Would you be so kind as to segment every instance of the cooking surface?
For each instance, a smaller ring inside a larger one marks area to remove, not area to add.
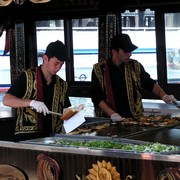
[[[158,142],[162,144],[170,145],[179,146],[180,128],[175,128],[179,125],[173,125],[162,127],[158,127],[134,125],[117,125],[111,122],[111,120],[106,118],[86,118],[86,122],[79,127],[80,134],[66,134],[55,134],[54,136],[45,138],[35,139],[24,141],[20,143],[23,143],[39,145],[45,145],[51,148],[52,147],[60,148],[62,150],[75,152],[83,151],[83,153],[102,153],[106,156],[109,155],[122,157],[128,155],[129,158],[142,158],[141,153],[134,153],[134,151],[131,151],[107,148],[103,149],[96,148],[80,147],[77,145],[72,145],[72,146],[60,144],[59,145],[52,142],[61,140],[66,141],[70,140],[75,142],[80,140],[84,142],[93,140],[102,142],[105,140],[111,140],[125,144],[145,144],[149,142],[153,142],[154,143]],[[151,153],[151,156],[148,157],[156,160],[162,157],[164,161],[167,158],[164,156],[159,156],[155,157],[158,153]],[[165,153],[166,155],[171,154],[179,154],[179,151],[173,152],[172,151],[168,153]],[[82,131],[83,128],[88,130],[88,132]],[[138,138],[142,136],[142,139]],[[159,153],[162,155],[163,153]]]
[[[134,135],[129,135],[127,138],[135,140],[141,140],[149,142],[159,142],[163,144],[166,144],[180,146],[180,128],[178,127],[173,127],[175,128],[171,128],[163,129],[159,130],[150,132],[145,132],[140,134]]]
[[[133,133],[141,132],[149,130],[157,129],[159,127],[144,126],[134,125],[128,126],[130,125],[122,125],[114,123],[108,118],[86,118],[86,122],[84,123],[78,128],[71,133],[72,134],[76,135],[77,134],[85,135],[100,136],[120,137],[124,137],[130,134],[135,134]]]
[[[95,128],[94,125],[92,125],[88,127],[86,126],[83,132],[83,128],[79,130],[80,134],[85,135],[101,136],[118,137],[125,137],[131,135],[129,134],[141,133],[145,131],[151,131],[149,130],[160,129],[157,127],[144,126],[134,125],[119,125],[112,123],[109,124],[105,123],[103,128],[103,125],[101,125],[102,129],[99,129],[98,125],[97,124]],[[77,130],[73,132],[71,133],[74,134],[78,133],[78,130]],[[88,131],[89,128],[89,133]],[[98,129],[95,129],[96,128]]]
[[[174,124],[167,125],[162,127],[157,127],[144,125],[132,124],[128,125],[124,125],[112,123],[110,119],[106,118],[86,118],[86,122],[81,126],[79,128],[72,132],[72,134],[77,135],[77,134],[84,135],[109,137],[113,137],[126,138],[137,140],[151,142],[157,142],[165,144],[175,145],[180,146],[180,127],[179,122]]]

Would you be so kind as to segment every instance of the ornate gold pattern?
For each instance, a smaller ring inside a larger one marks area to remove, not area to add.
[[[87,170],[89,171],[89,174],[86,176],[87,180],[120,180],[120,173],[118,172],[117,171],[115,166],[112,166],[111,162],[106,162],[105,160],[101,161],[103,162],[97,161],[97,164],[92,164],[92,168]]]
[[[42,153],[43,154],[39,154],[37,158],[38,162],[37,172],[38,178],[38,180],[59,180],[60,178],[60,168],[58,163],[52,158]]]
[[[131,111],[134,117],[141,115],[142,115],[142,106],[141,95],[139,91],[139,89],[141,86],[139,74],[140,74],[140,68],[139,63],[135,60],[130,60],[130,63],[125,63],[125,77],[126,81],[127,93],[129,101]],[[134,98],[133,85],[134,87],[135,85],[136,95],[137,98],[135,100]]]
[[[17,108],[17,115],[16,130],[16,134],[19,133],[21,133],[29,131],[33,132],[37,132],[37,114],[34,110],[29,107],[25,107],[27,108]],[[67,82],[63,81],[59,76],[56,76],[56,84],[54,90],[54,95],[52,107],[54,112],[61,112],[64,105],[65,96],[68,86]],[[36,81],[36,76],[37,68],[33,68],[26,71],[25,71],[27,79],[27,87],[25,95],[23,98],[32,99],[36,99],[37,94]],[[58,116],[52,116],[52,130],[54,133],[58,133],[60,132],[62,127],[62,123]]]
[[[109,50],[111,38],[116,34],[117,27],[116,22],[116,15],[112,14],[108,14],[108,15],[100,17],[99,20],[99,31],[100,29],[99,36],[99,61],[103,61],[104,59],[108,59],[110,56],[110,48]]]
[[[180,167],[171,167],[164,169],[159,175],[157,179],[158,180],[179,180],[180,178]]]
[[[16,23],[15,25],[15,29],[10,32],[12,32],[11,34],[10,49],[10,58],[11,74],[11,78],[12,82],[14,81],[19,74],[20,73],[26,69],[25,60],[25,50],[24,33],[24,23]]]

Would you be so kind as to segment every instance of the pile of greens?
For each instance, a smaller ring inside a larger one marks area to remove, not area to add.
[[[81,141],[63,140],[55,140],[55,141],[50,144],[52,144],[64,146],[69,146],[84,147],[95,148],[118,149],[127,151],[144,152],[162,153],[163,152],[172,152],[180,151],[180,148],[176,146],[170,145],[166,145],[158,143],[154,143],[138,144],[121,144],[121,143],[109,140],[105,140],[97,141],[99,140],[85,141]]]

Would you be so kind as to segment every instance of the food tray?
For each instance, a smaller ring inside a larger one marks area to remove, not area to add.
[[[56,146],[56,147],[67,148],[75,149],[80,148],[96,150],[105,150],[111,152],[131,152],[135,153],[140,152],[138,153],[143,153],[143,151],[139,150],[138,151],[133,149],[121,149],[117,148],[109,147],[109,144],[110,142],[114,144],[120,144],[124,146],[130,146],[132,145],[137,146],[151,144],[155,144],[153,143],[149,143],[141,141],[125,139],[121,138],[100,137],[85,136],[77,135],[59,135],[59,134],[52,137],[43,138],[30,140],[25,141],[25,143],[41,145]],[[86,143],[92,143],[101,144],[105,142],[107,142],[107,148],[106,146],[102,147],[96,147],[92,146],[90,147],[82,145],[77,144],[76,146],[77,142],[81,142],[81,144]],[[151,152],[149,153],[168,154],[179,154],[180,152],[179,146],[178,148],[177,146],[178,150],[174,151],[166,152]],[[57,141],[62,141],[65,143],[58,144],[54,143]],[[74,144],[68,144],[64,142],[71,142]],[[170,147],[170,145],[166,145],[164,146]]]

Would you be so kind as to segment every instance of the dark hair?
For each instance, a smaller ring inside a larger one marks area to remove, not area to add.
[[[52,42],[47,46],[45,54],[46,56],[47,54],[48,58],[56,57],[58,60],[62,61],[66,61],[68,59],[67,55],[67,51],[65,46],[61,41],[57,40],[58,41]]]

